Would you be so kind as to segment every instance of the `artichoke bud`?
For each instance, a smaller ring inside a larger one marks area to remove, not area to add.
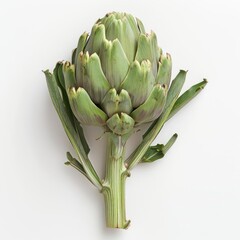
[[[68,94],[71,107],[74,114],[80,123],[102,126],[107,125],[110,130],[119,135],[125,134],[132,129],[135,123],[138,124],[153,121],[161,114],[166,100],[166,93],[170,82],[171,74],[171,59],[170,55],[162,56],[162,51],[157,44],[157,38],[154,32],[147,34],[141,21],[126,13],[117,13],[113,12],[98,20],[93,26],[89,38],[87,33],[83,33],[80,38],[73,57],[73,66],[68,62],[58,65],[57,71],[60,83],[66,90]],[[79,87],[76,91],[75,87]]]
[[[138,125],[142,123],[146,123],[154,120],[159,117],[162,112],[165,105],[166,99],[167,91],[165,87],[160,85],[161,84],[156,84],[153,89],[146,101],[131,113],[130,115],[135,121]]]
[[[110,130],[114,133],[118,135],[124,135],[128,133],[133,129],[134,125],[134,121],[128,114],[124,113],[120,113],[120,114],[117,113],[112,116],[112,117],[107,120],[107,125]]]
[[[113,114],[122,112],[125,113],[129,114],[132,110],[132,105],[130,97],[127,91],[123,89],[121,91],[118,95],[117,92],[115,88],[113,88],[108,91],[103,100],[102,103],[103,110],[106,112],[109,117],[111,117]]]
[[[106,124],[107,119],[107,115],[99,108],[94,104],[88,94],[83,88],[79,87],[77,90],[74,88],[69,89],[68,92],[69,101],[73,112],[78,121],[83,124],[90,125],[102,126]]]
[[[116,39],[112,41],[105,40],[100,52],[99,56],[101,60],[102,69],[111,86],[114,88],[118,89],[120,85],[127,73],[129,66],[129,62],[120,43],[118,39]]]
[[[166,56],[162,55],[161,55],[159,63],[157,76],[156,79],[156,83],[163,85],[163,84],[167,86],[168,89],[170,82],[171,79],[172,63],[170,54],[166,54]]]
[[[139,62],[135,60],[131,65],[127,75],[121,85],[121,88],[127,90],[132,100],[132,104],[134,108],[138,107],[141,104],[146,100],[154,85],[155,81],[154,77],[151,70],[151,64],[149,60],[145,60],[141,62],[141,66]]]
[[[65,62],[63,65],[62,70],[64,78],[65,84],[65,89],[67,90],[72,87],[75,87],[76,86],[75,71],[75,66],[70,63],[71,62]]]

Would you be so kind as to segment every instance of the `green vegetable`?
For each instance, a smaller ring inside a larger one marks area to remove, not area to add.
[[[80,37],[77,48],[73,51],[72,62],[58,62],[52,74],[48,70],[44,72],[46,76],[49,92],[54,105],[69,139],[76,152],[76,159],[68,152],[66,165],[70,165],[86,176],[89,180],[104,195],[106,211],[106,223],[108,227],[117,228],[127,228],[130,222],[126,220],[125,207],[125,180],[130,175],[130,171],[140,162],[153,162],[163,157],[176,140],[177,134],[173,135],[166,145],[160,144],[150,146],[162,128],[166,121],[170,118],[199,93],[203,89],[207,82],[206,80],[195,85],[179,97],[183,85],[186,77],[186,71],[181,70],[171,83],[171,76],[172,62],[169,54],[164,55],[158,45],[156,36],[154,32],[147,34],[141,21],[129,14],[112,12],[95,23],[89,36],[86,32]],[[95,125],[103,128],[108,139],[107,144],[106,173],[104,180],[100,179],[89,159],[88,154],[90,150],[83,132],[82,125]],[[125,146],[128,139],[139,125],[151,122],[150,127],[143,136],[142,142],[126,160],[124,153]]]

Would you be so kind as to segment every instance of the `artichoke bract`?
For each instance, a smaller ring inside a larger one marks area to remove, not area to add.
[[[127,228],[130,221],[126,221],[125,210],[125,180],[130,174],[130,170],[140,162],[152,162],[163,157],[178,137],[175,133],[165,145],[161,144],[150,146],[165,123],[172,116],[201,91],[206,84],[206,79],[197,84],[178,97],[185,81],[186,71],[181,70],[171,83],[172,60],[169,54],[163,54],[162,50],[158,45],[155,32],[146,33],[144,26],[140,20],[127,13],[118,13],[114,12],[108,14],[96,22],[92,28],[90,35],[85,32],[80,36],[77,47],[73,52],[71,62],[58,62],[52,74],[45,70],[50,95],[70,141],[76,151],[77,158],[72,157],[71,153],[67,153],[67,165],[71,165],[85,175],[104,195],[106,211],[106,222],[108,227],[119,228]],[[108,140],[107,145],[106,174],[104,180],[100,179],[88,157],[89,147],[83,133],[82,125],[93,125],[103,127]],[[143,141],[127,159],[124,156],[124,149],[129,136],[134,133],[137,126],[152,122],[147,132],[143,136]]]

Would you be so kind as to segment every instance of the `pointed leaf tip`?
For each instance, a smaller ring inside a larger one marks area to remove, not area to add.
[[[208,82],[205,78],[203,81],[198,83],[194,85],[186,91],[178,98],[173,107],[170,114],[169,113],[168,120],[173,116],[188,103],[202,91]]]
[[[106,124],[107,116],[100,108],[96,106],[89,96],[87,92],[83,88],[79,87],[77,90],[74,88],[70,88],[68,92],[69,99],[71,107],[75,116],[78,120],[79,122],[83,124],[90,125],[102,126]]]
[[[150,122],[154,120],[159,117],[163,110],[165,105],[166,99],[166,89],[162,86],[160,84],[156,84],[152,90],[152,91],[146,101],[132,112],[130,115],[135,120],[137,124],[140,124]]]

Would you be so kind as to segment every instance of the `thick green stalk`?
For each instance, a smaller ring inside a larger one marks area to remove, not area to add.
[[[106,174],[105,179],[103,183],[103,193],[105,202],[106,222],[107,226],[113,228],[124,228],[124,229],[128,227],[130,221],[126,221],[125,202],[125,182],[128,175],[128,172],[124,164],[124,150],[125,142],[121,137],[116,135],[112,133],[107,133],[108,142],[107,143],[107,151],[106,170]]]

